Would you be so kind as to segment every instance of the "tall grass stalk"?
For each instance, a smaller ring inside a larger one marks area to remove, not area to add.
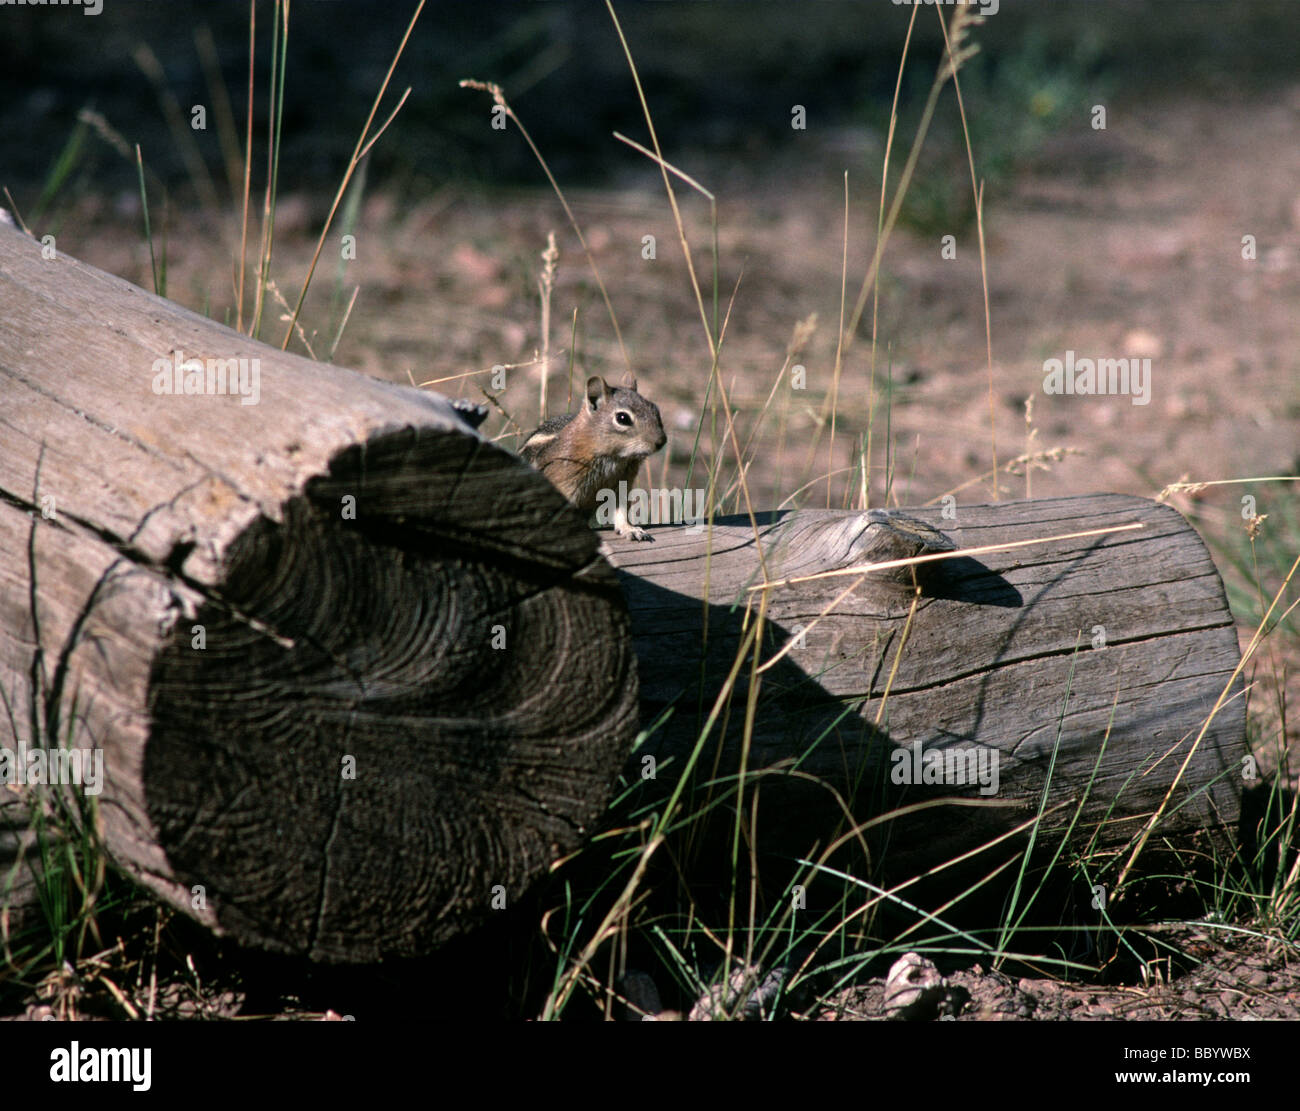
[[[317,264],[337,211],[351,179],[361,161],[391,124],[409,96],[410,86],[403,92],[392,112],[371,137],[370,129],[398,64],[427,0],[420,0],[394,55],[362,129],[324,224],[281,344],[281,349],[286,349],[300,314]],[[287,38],[287,14],[286,10],[286,34]],[[283,91],[281,86],[281,109]]]

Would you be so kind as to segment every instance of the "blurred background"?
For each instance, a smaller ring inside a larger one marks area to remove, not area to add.
[[[709,324],[728,315],[719,368],[739,424],[755,506],[922,503],[954,491],[959,501],[989,501],[996,452],[1002,497],[1117,491],[1153,496],[1170,482],[1297,474],[1300,458],[1300,56],[1287,0],[1002,3],[966,37],[978,50],[958,73],[976,177],[982,182],[992,384],[971,166],[953,82],[942,86],[872,292],[835,375],[842,294],[850,317],[876,250],[884,157],[896,84],[900,94],[887,188],[891,204],[927,101],[953,8],[877,3],[621,3],[616,7],[666,158],[715,195],[717,220],[706,197],[675,180]],[[632,368],[664,414],[670,448],[650,464],[655,485],[698,486],[715,462],[725,510],[738,507],[737,468],[712,414],[710,345],[657,166],[612,134],[650,138],[618,32],[603,5],[554,2],[429,5],[418,18],[370,134],[410,87],[409,99],[350,179],[300,318],[313,353],[369,373],[494,402],[487,432],[510,447],[542,418],[539,354],[549,352],[549,414],[567,407],[572,382]],[[167,297],[234,324],[248,94],[249,4],[107,0],[96,17],[74,7],[0,8],[0,180],[33,233],[55,235],[60,249],[152,289],[161,263]],[[288,20],[270,279],[261,337],[278,344],[356,142],[416,4],[298,2]],[[1043,362],[1066,355],[1151,359],[1151,400],[1045,395]],[[275,6],[257,3],[248,267],[256,269],[267,176]],[[1289,485],[1215,487],[1173,499],[1212,535],[1240,533],[1243,492],[1275,507],[1274,529],[1298,527]],[[491,97],[458,85],[462,77],[498,82],[555,176],[582,230],[622,331],[620,346],[591,267],[547,176],[515,126],[493,129]],[[558,239],[548,348],[541,334],[543,253],[551,230]],[[147,239],[135,146],[140,145],[154,254]],[[489,381],[494,364],[510,366],[504,391]],[[241,322],[252,317],[251,275]]]

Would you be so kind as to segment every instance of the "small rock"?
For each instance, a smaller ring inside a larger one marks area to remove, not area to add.
[[[932,962],[913,952],[905,954],[891,967],[886,980],[884,1007],[887,1016],[893,1019],[909,1021],[932,1018],[937,1013],[947,994],[946,982]]]
[[[710,1021],[718,1019],[731,1018],[747,1021],[755,1021],[772,1017],[788,973],[784,966],[776,967],[764,977],[756,965],[735,968],[725,985],[714,985],[697,1002],[689,1014],[688,1021]]]

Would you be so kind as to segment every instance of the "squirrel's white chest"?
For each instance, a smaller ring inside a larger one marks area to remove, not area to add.
[[[595,459],[585,468],[571,497],[575,504],[589,512],[594,511],[600,500],[602,491],[609,490],[609,496],[617,498],[619,494],[618,485],[619,481],[631,481],[639,461],[624,460],[611,457],[601,457]]]

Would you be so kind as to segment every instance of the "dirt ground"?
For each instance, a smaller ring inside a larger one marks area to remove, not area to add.
[[[1039,447],[1068,446],[1081,452],[1031,479],[1035,497],[1114,491],[1150,496],[1184,475],[1200,480],[1295,474],[1300,468],[1300,123],[1300,85],[1267,101],[1179,101],[1131,108],[1106,131],[1062,135],[1002,194],[985,201],[996,445],[1000,463],[1025,450],[1024,402],[1032,395]],[[575,382],[591,372],[617,376],[625,366],[582,253],[554,196],[548,191],[475,193],[453,188],[402,209],[381,192],[368,198],[358,232],[358,258],[347,265],[343,296],[361,288],[335,361],[390,380],[440,381],[444,393],[480,398],[492,365],[527,362],[540,347],[537,279],[548,230],[556,230],[561,253],[552,309],[552,413],[564,404],[573,312],[579,313]],[[765,506],[795,495],[795,478],[827,471],[826,435],[810,464],[807,459],[832,382],[840,301],[844,167],[859,163],[878,137],[843,129],[750,164],[710,165],[706,156],[677,160],[718,194],[722,310],[736,290],[720,363],[744,436],[780,373],[795,324],[816,313],[817,327],[797,361],[807,367],[807,390],[780,388],[760,434],[750,482]],[[956,260],[940,258],[940,244],[897,230],[883,261],[871,499],[884,499],[886,435],[895,457],[890,498],[905,506],[931,500],[986,471],[993,461],[978,242],[971,228],[957,231]],[[659,178],[639,172],[626,190],[565,190],[611,296],[642,391],[660,404],[670,435],[666,477],[681,484],[709,373],[708,347]],[[229,276],[234,225],[194,227],[192,214],[174,215],[168,245],[169,296],[219,318],[232,300]],[[59,238],[63,250],[149,287],[149,259],[137,229],[138,197],[86,201]],[[1151,357],[1151,403],[1124,397],[1047,396],[1042,390],[1044,362],[1071,349],[1081,357]],[[833,466],[847,469],[867,425],[871,307],[841,371]],[[289,298],[305,272],[325,198],[289,195],[278,212],[275,272]],[[879,183],[850,176],[849,303],[859,290],[873,246]],[[525,432],[537,422],[537,368],[510,374],[501,403]],[[683,187],[682,202],[697,272],[709,282],[708,206]],[[305,318],[323,332],[333,275],[328,262],[318,271]],[[988,501],[991,485],[967,487],[958,500]],[[1025,481],[1004,477],[1002,495],[1024,496]],[[1236,519],[1239,490],[1214,500]],[[831,484],[836,504],[851,481],[843,472]],[[641,258],[645,235],[656,236],[656,260]],[[1242,259],[1242,236],[1257,240],[1257,258]],[[1274,487],[1256,487],[1263,511]],[[516,431],[494,417],[489,433]],[[271,324],[263,337],[279,339],[283,324]],[[805,501],[825,500],[824,480]],[[776,441],[785,410],[785,447]]]
[[[1008,975],[975,964],[945,977],[929,1012],[916,1018],[952,1017],[956,1021],[1156,1021],[1221,1019],[1244,1020],[1300,1019],[1300,963],[1258,938],[1241,938],[1229,944],[1210,931],[1187,928],[1168,938],[1184,951],[1205,961],[1197,969],[1172,976],[1161,966],[1151,966],[1146,983],[1115,987],[1063,983],[1056,978]],[[846,989],[815,1017],[824,1022],[886,1018],[886,978],[880,977],[863,986]]]

